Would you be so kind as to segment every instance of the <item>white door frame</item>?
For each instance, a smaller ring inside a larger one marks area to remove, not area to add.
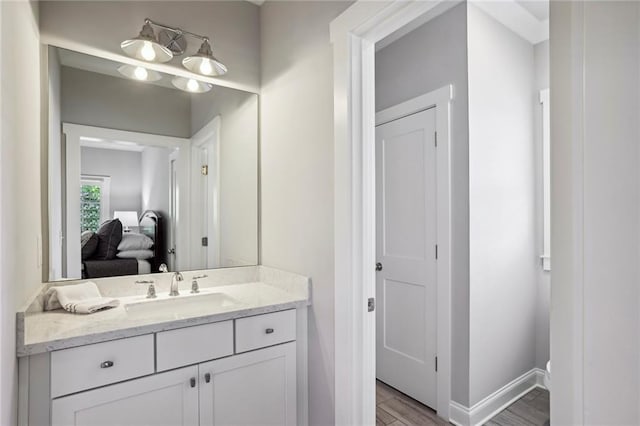
[[[374,2],[359,0],[331,23],[331,38],[334,54],[334,116],[335,278],[335,424],[340,425],[356,425],[375,424],[375,314],[367,312],[367,300],[375,295],[375,128],[376,118],[374,101],[375,89],[375,43],[395,32],[436,17],[457,3],[440,1],[400,0]],[[452,97],[451,87],[426,95],[426,100],[448,114],[439,114],[437,118],[438,144],[437,160],[438,234],[439,253],[438,266],[438,342],[439,360],[437,412],[442,418],[449,419],[451,365],[450,361],[451,346],[450,337],[450,230],[449,104]],[[420,97],[403,104],[402,108],[408,108],[412,102],[419,104]]]
[[[185,176],[189,168],[189,139],[158,135],[67,123],[63,123],[62,127],[64,135],[66,155],[65,159],[66,173],[66,201],[65,205],[67,262],[67,278],[80,278],[80,253],[80,230],[78,225],[80,221],[80,197],[71,195],[80,193],[80,151],[82,137],[100,140],[113,140],[134,142],[138,144],[160,147],[176,148],[180,151],[181,173],[182,191],[188,198],[188,175]],[[187,217],[186,209],[181,215]],[[178,238],[189,238],[186,235]]]

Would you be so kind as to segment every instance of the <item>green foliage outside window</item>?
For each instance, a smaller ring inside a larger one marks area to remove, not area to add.
[[[101,189],[99,185],[82,184],[81,189],[80,207],[81,211],[81,232],[88,231],[86,230],[96,232],[100,224],[101,214],[101,208],[100,204],[101,200]]]

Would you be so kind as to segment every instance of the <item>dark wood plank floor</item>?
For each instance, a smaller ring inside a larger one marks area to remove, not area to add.
[[[377,380],[376,391],[376,425],[405,426],[416,426],[449,425],[445,420],[438,418],[434,410],[409,397]],[[549,414],[549,393],[545,390],[537,388],[529,392],[490,420],[486,425],[491,426],[541,426],[548,424]]]

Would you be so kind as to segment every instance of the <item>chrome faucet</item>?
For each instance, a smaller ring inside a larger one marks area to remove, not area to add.
[[[169,296],[177,296],[179,295],[179,291],[178,283],[182,281],[183,281],[183,275],[179,272],[175,272],[172,276],[172,277]]]

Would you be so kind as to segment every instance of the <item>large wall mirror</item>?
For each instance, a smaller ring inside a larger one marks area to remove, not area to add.
[[[195,79],[177,77],[60,48],[48,47],[48,113],[49,244],[44,253],[49,260],[49,280],[72,279],[156,273],[163,263],[172,271],[196,270],[258,264],[258,100],[256,94],[217,86]]]

